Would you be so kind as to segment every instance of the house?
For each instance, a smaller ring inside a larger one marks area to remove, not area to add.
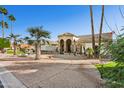
[[[76,51],[79,53],[83,53],[84,49],[91,48],[92,48],[92,35],[83,35],[77,36],[71,33],[65,33],[58,36],[58,43],[59,41],[58,45],[58,49],[60,53],[72,53]],[[107,32],[109,33],[102,33],[102,42],[105,46],[109,44],[110,41],[112,41],[112,32]],[[98,44],[99,34],[95,34],[95,45],[98,46]]]

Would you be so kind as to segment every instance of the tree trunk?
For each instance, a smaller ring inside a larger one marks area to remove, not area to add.
[[[14,50],[13,55],[16,55],[16,41],[14,39]]]
[[[103,24],[104,12],[104,5],[102,5],[102,10],[101,21],[100,25],[99,38],[99,49],[101,45],[101,40],[102,32]],[[99,55],[100,53],[100,48],[99,50]],[[100,58],[100,55],[99,56]]]
[[[2,14],[2,38],[4,38],[4,14]]]
[[[37,43],[35,45],[35,60],[39,60],[40,58],[40,45],[41,44]]]
[[[11,36],[13,34],[12,29],[12,21],[11,24]],[[10,40],[12,46],[12,37]],[[12,47],[11,48],[12,50]]]
[[[13,55],[16,55],[16,45],[14,43],[14,51]]]
[[[96,58],[96,52],[95,45],[95,41],[94,28],[93,16],[92,5],[90,5],[90,11],[91,23],[91,27],[92,39],[92,47],[94,51],[94,55]]]
[[[12,29],[13,31],[12,26],[12,20],[11,23],[11,34],[13,33]]]

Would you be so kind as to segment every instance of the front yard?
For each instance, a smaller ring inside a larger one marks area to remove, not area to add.
[[[106,87],[113,87],[117,88],[124,87],[124,63],[119,64],[116,62],[108,62],[110,63],[102,64],[97,64],[96,66],[101,74],[101,77],[106,80],[105,88]]]

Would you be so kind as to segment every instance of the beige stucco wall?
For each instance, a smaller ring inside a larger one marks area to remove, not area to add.
[[[74,41],[77,41],[79,39],[77,37],[73,36],[60,36],[59,38],[58,36],[59,46],[58,48],[60,53],[60,40],[64,40],[64,52],[66,52],[66,42],[69,38],[71,41],[71,51],[73,52],[75,50]]]
[[[58,37],[59,44],[58,49],[59,51],[60,49],[60,40],[63,39],[64,41],[64,52],[66,52],[66,42],[69,38],[70,39],[72,43],[71,46],[71,51],[73,52],[78,51],[79,52],[83,52],[83,47],[85,47],[85,49],[90,48],[92,48],[92,36],[90,35],[80,36],[76,36],[70,33],[65,33],[59,36]],[[112,41],[112,34],[110,33],[103,33],[102,35],[102,39],[104,39],[105,41],[102,40],[104,44],[104,42]],[[96,33],[95,38],[96,42],[95,45],[98,45],[98,39],[99,35],[97,34]],[[74,42],[75,40],[75,44]]]

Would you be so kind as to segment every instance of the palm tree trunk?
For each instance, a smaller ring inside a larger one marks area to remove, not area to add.
[[[95,41],[94,28],[93,16],[92,5],[90,5],[90,11],[91,23],[91,27],[92,39],[92,47],[94,51],[94,55],[96,58],[96,52],[95,45]]]
[[[11,36],[13,34],[12,31],[12,21],[11,24]],[[12,46],[12,37],[10,40]],[[12,47],[11,48],[12,50]]]
[[[101,38],[103,25],[104,12],[104,5],[102,5],[102,10],[101,21],[99,34],[99,47],[101,46]],[[99,53],[100,53],[100,49],[99,49]]]
[[[2,14],[2,38],[4,38],[4,14]]]
[[[35,45],[35,60],[39,60],[40,58],[40,45],[41,44],[37,43]]]
[[[11,35],[13,33],[12,28],[12,20],[11,23]]]
[[[14,40],[14,50],[13,55],[16,55],[16,40]]]

